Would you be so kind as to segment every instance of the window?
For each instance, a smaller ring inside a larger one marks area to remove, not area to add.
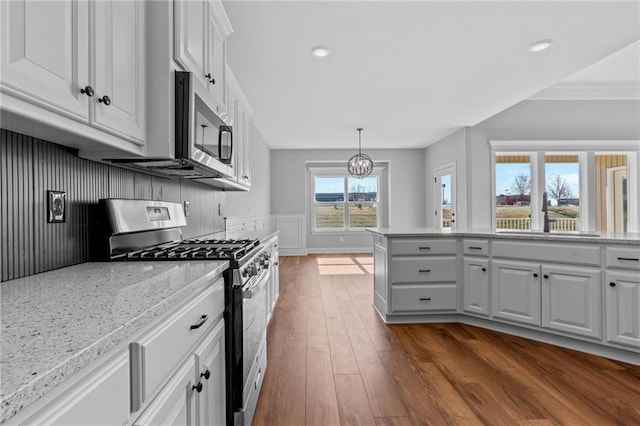
[[[554,221],[550,223],[550,230],[567,231],[580,231],[579,217],[580,219],[579,160],[578,155],[545,155],[545,191],[547,192],[549,205],[548,210],[549,217]]]
[[[526,230],[531,229],[531,172],[530,155],[497,155],[495,162],[495,224],[496,230]]]
[[[543,193],[547,193],[547,208],[551,231],[622,232],[636,232],[640,227],[640,189],[638,185],[640,170],[640,141],[523,141],[490,141],[493,159],[493,222],[495,230],[524,230],[529,229],[539,231],[543,229],[544,215],[542,211]]]
[[[358,179],[347,176],[325,175],[313,175],[313,231],[348,231],[363,230],[368,227],[378,227],[380,222],[379,205],[379,176],[372,176],[362,179]]]

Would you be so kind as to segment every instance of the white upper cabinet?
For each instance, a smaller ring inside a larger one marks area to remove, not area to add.
[[[145,63],[144,34],[144,13],[143,2],[133,1],[99,1],[94,4],[95,12],[94,40],[95,44],[95,99],[96,97],[94,120],[96,125],[142,140],[144,139],[144,87]]]
[[[81,93],[81,89],[92,84],[89,79],[89,47],[88,42],[89,6],[86,1],[7,1],[0,2],[2,14],[2,65],[1,69],[2,91],[16,97],[57,113],[83,120],[88,120],[89,104],[85,95]]]
[[[145,52],[144,2],[113,0],[87,1],[56,0],[52,1],[17,1],[1,2],[2,18],[1,89],[8,97],[4,99],[3,110],[11,111],[19,117],[90,139],[100,141],[115,148],[139,152],[145,140],[144,88]],[[27,124],[24,128],[9,126],[10,130],[28,132],[31,125]],[[89,147],[78,142],[74,148]],[[73,119],[64,121],[61,117]]]
[[[227,105],[229,113],[227,118],[227,122],[232,125],[233,131],[234,148],[232,165],[233,167],[233,178],[245,188],[249,188],[251,184],[251,142],[249,130],[250,121],[252,113],[247,100],[230,68],[226,68],[225,74],[226,76],[226,91]]]
[[[206,87],[211,96],[209,100],[218,114],[224,117],[227,111],[225,100],[226,37],[231,33],[231,26],[220,2],[216,1],[174,1],[175,38],[175,61],[186,70],[192,72],[202,87]]]

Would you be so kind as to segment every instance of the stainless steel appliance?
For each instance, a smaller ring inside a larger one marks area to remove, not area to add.
[[[104,255],[107,259],[122,261],[189,261],[228,260],[231,267],[224,272],[225,292],[225,341],[227,425],[251,424],[266,364],[266,328],[267,324],[270,246],[261,245],[257,239],[215,239],[205,238],[183,239],[181,229],[187,223],[180,203],[140,200],[104,199],[100,200],[108,225],[105,237]]]
[[[106,158],[105,160],[124,167],[147,173],[168,177],[175,177],[200,180],[205,183],[214,184],[211,178],[223,178],[232,174],[233,133],[232,127],[226,124],[207,103],[207,96],[200,96],[207,90],[197,85],[191,72],[175,71],[174,122],[175,135],[172,143],[162,140],[147,140],[147,156],[131,158]]]

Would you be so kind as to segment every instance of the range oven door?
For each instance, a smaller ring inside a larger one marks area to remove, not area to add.
[[[226,301],[225,318],[226,342],[227,426],[244,425],[244,403],[250,390],[248,384],[250,371],[254,363],[259,349],[260,339],[264,339],[267,322],[267,290],[270,276],[269,270],[265,268],[256,279],[250,281],[243,287],[232,284],[233,278],[233,273],[239,274],[238,270],[228,270],[225,277]]]

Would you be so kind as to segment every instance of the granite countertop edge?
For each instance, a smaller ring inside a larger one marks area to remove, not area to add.
[[[89,345],[70,354],[68,358],[38,376],[34,380],[11,391],[0,399],[0,423],[4,423],[78,372],[127,339],[132,337],[138,332],[161,316],[208,286],[213,279],[229,267],[229,261],[220,261],[215,263],[215,267],[196,279],[192,281],[158,303],[154,305],[143,309],[127,322],[119,326]],[[55,271],[56,273],[67,269],[69,274],[73,274],[74,266]],[[207,263],[213,266],[213,262]]]
[[[445,232],[431,228],[412,228],[408,229],[396,228],[366,228],[368,232],[385,237],[460,237],[479,238],[506,239],[544,241],[577,242],[632,245],[640,245],[640,234],[630,233],[631,234],[601,233],[597,236],[581,235],[578,232],[575,236],[571,235],[545,235],[537,233],[518,233],[496,232],[488,230],[476,230],[449,232]]]

